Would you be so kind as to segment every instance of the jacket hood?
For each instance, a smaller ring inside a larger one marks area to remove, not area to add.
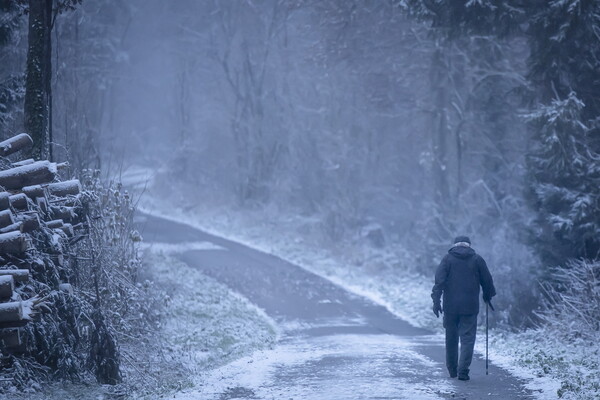
[[[470,247],[462,246],[455,246],[448,250],[448,253],[453,255],[459,258],[464,259],[468,258],[474,255],[475,251]]]

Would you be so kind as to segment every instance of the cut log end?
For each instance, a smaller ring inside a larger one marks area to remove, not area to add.
[[[22,343],[21,339],[20,330],[17,328],[10,328],[8,329],[4,329],[0,331],[0,342],[5,348],[12,349],[20,347]]]
[[[24,234],[18,231],[14,231],[6,233],[0,233],[0,254],[17,254],[25,252],[29,247],[29,242]]]
[[[0,303],[0,322],[18,322],[24,320],[24,311],[22,302],[16,302]]]
[[[0,211],[0,228],[4,228],[5,227],[13,224],[14,222],[13,215],[11,211],[9,210],[2,210],[4,211]]]
[[[21,193],[10,196],[9,199],[11,207],[15,209],[16,210],[28,210],[29,206],[28,200],[26,195],[24,193]]]
[[[13,276],[9,275],[0,275],[0,299],[10,299],[13,295],[14,287],[15,285]]]

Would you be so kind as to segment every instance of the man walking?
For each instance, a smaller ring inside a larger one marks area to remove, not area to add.
[[[474,346],[476,337],[477,315],[479,311],[479,299],[480,285],[483,291],[483,299],[487,304],[496,293],[492,277],[483,258],[477,254],[471,247],[471,242],[468,236],[459,236],[454,240],[454,244],[442,260],[436,271],[435,280],[431,296],[433,300],[433,311],[437,318],[440,312],[443,312],[443,324],[446,334],[446,364],[451,378],[458,377],[459,380],[469,380],[469,369],[472,359]],[[443,294],[443,310],[440,303]],[[460,338],[460,358],[458,348]]]

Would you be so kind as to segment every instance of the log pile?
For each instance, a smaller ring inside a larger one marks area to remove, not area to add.
[[[63,248],[59,243],[73,241],[77,230],[82,226],[76,201],[81,189],[79,180],[60,181],[58,172],[64,165],[44,160],[36,161],[29,159],[12,162],[5,158],[31,146],[33,142],[28,134],[22,133],[0,143],[0,158],[2,162],[0,166],[0,349],[3,353],[18,351],[23,346],[20,328],[35,320],[35,315],[49,308],[44,300],[31,295],[31,290],[27,291],[27,296],[23,296],[21,289],[29,285],[37,272],[43,269],[43,261],[38,257],[32,255],[46,254],[50,260],[57,262],[64,260]],[[56,245],[40,248],[35,234],[41,230],[51,233]]]

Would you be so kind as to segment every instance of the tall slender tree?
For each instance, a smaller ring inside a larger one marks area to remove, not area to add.
[[[51,114],[50,110],[51,94],[51,33],[53,0],[29,0],[29,9],[28,50],[27,55],[26,88],[24,110],[24,128],[32,137],[34,143],[28,154],[36,159],[44,158],[48,155],[51,130]]]
[[[29,20],[28,25],[28,43],[24,111],[24,128],[32,137],[34,143],[28,154],[37,159],[48,157],[53,159],[52,148],[52,40],[51,34],[57,15],[64,11],[74,9],[82,0],[29,0],[28,5]]]

